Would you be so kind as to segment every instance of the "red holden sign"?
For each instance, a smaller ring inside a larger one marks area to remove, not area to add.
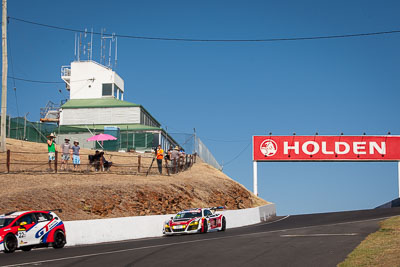
[[[297,136],[253,136],[253,160],[256,161],[400,161],[400,136],[318,136]]]

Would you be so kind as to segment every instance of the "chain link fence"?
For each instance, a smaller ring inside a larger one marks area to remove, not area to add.
[[[7,116],[6,123],[6,136],[9,138],[28,141],[40,143],[45,143],[47,139],[46,136],[55,131],[57,125],[53,123],[30,122],[24,117],[18,117],[12,118],[9,116]]]
[[[178,133],[169,133],[180,145],[187,153],[197,154],[204,162],[214,167],[219,170],[222,170],[222,167],[215,158],[208,148],[201,140],[201,139],[194,134]]]

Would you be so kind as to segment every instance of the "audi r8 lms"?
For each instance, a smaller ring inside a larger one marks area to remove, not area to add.
[[[6,253],[11,253],[18,249],[25,251],[29,251],[35,247],[47,247],[50,245],[57,249],[59,248],[63,248],[66,243],[65,227],[61,219],[52,211],[24,211],[20,212],[12,212],[0,215],[0,251],[4,251]]]
[[[212,208],[198,208],[194,209],[184,210],[176,214],[176,216],[165,222],[163,226],[163,234],[166,235],[182,234],[197,233],[205,233],[209,231],[225,231],[226,227],[226,218],[221,214],[216,213],[216,209],[222,209],[225,207],[216,207]]]

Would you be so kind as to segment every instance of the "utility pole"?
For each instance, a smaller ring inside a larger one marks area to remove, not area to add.
[[[7,0],[3,0],[2,3],[2,62],[2,86],[1,109],[1,116],[0,129],[1,133],[0,148],[0,152],[6,152],[6,125],[7,103],[7,78],[8,72],[7,74],[8,69],[7,46]]]

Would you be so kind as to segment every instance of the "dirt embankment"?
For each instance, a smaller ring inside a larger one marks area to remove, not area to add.
[[[164,175],[126,175],[115,173],[100,172],[82,173],[69,172],[59,173],[26,173],[0,174],[0,180],[3,186],[0,192],[0,213],[15,210],[48,209],[63,208],[62,216],[63,220],[75,220],[132,216],[176,213],[181,210],[196,207],[204,207],[225,205],[229,209],[240,209],[254,207],[267,204],[265,200],[258,198],[241,185],[214,168],[204,163],[198,162],[190,169],[184,172],[170,176]],[[19,150],[28,151],[37,151],[37,145],[44,146],[46,145],[17,141],[24,146]],[[18,144],[11,140],[7,140],[16,148]]]

